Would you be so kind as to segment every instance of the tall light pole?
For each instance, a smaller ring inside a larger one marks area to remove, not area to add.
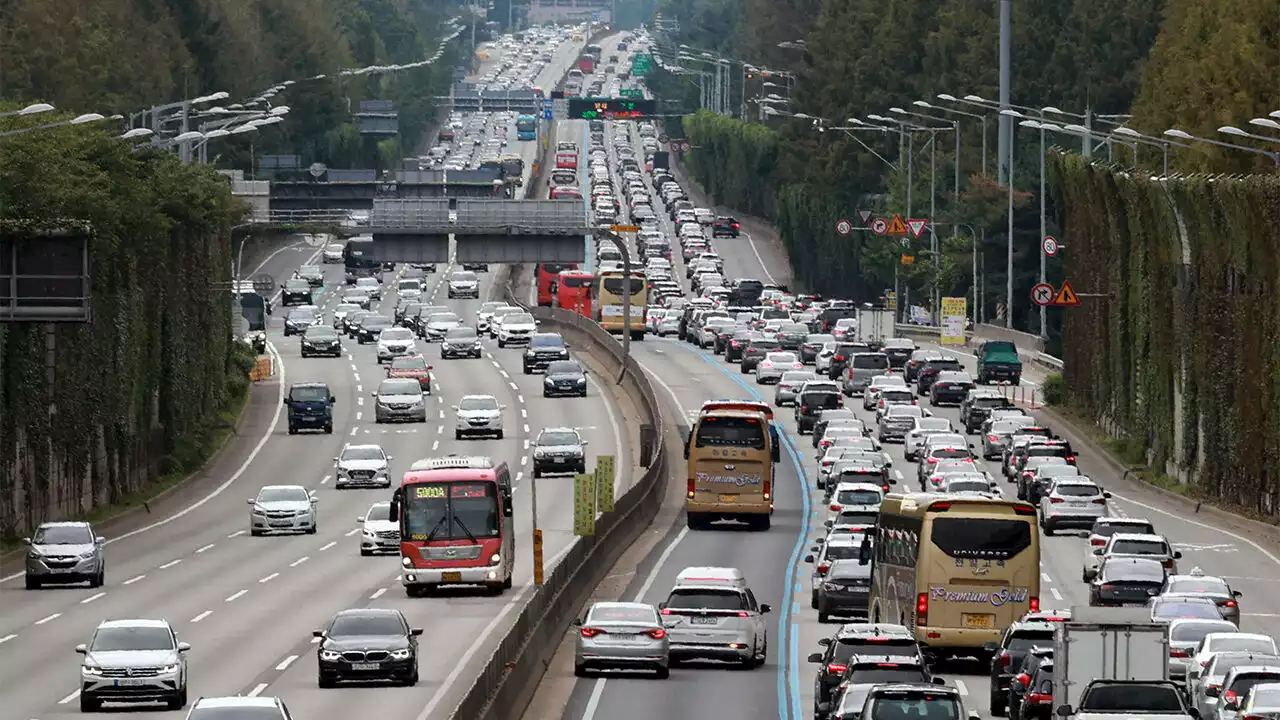
[[[1013,300],[1014,233],[1014,149],[1015,145],[1012,136],[1007,146],[1007,159],[1009,171],[1007,178],[1008,198],[1007,244],[1006,274],[1005,327],[1012,330]],[[1006,109],[1001,111],[1002,121],[1007,120],[1011,123],[1016,118],[1025,118],[1022,114],[1015,110]]]
[[[914,106],[967,117],[976,119],[980,122],[981,140],[981,171],[983,176],[988,176],[987,155],[987,141],[986,116],[978,113],[971,113],[944,106],[934,105],[926,101],[913,101]],[[960,102],[957,98],[947,94],[939,94],[937,98],[951,102]]]
[[[1044,240],[1047,235],[1046,200],[1045,195],[1046,186],[1045,169],[1045,134],[1047,129],[1055,129],[1042,122],[1033,120],[1023,120],[1018,125],[1039,130],[1040,136],[1039,181],[1040,218],[1039,249],[1039,283],[1045,283],[1047,275],[1047,257],[1044,251]],[[1047,306],[1039,305],[1040,335],[1042,341],[1047,341]]]
[[[1005,182],[1013,173],[1012,162],[1013,118],[1003,114],[1011,109],[1011,90],[1012,0],[1000,0],[999,23],[999,107],[1002,112],[999,125],[998,151],[1001,164],[998,181]],[[1009,165],[1003,165],[1007,158]]]

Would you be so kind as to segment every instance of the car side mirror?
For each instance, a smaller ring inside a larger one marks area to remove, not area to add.
[[[932,684],[936,685],[945,686],[946,682],[945,678],[938,676],[932,677]]]
[[[453,410],[456,411],[458,410],[458,406],[456,405],[451,406],[452,411]]]
[[[1094,556],[1101,556],[1104,554],[1105,548],[1096,548],[1092,551]]]
[[[332,458],[335,463],[337,463],[340,461],[340,457],[339,456],[335,456]]]
[[[423,628],[411,628],[409,634],[413,637],[419,637],[424,633]]]
[[[106,543],[106,538],[103,536],[95,536],[95,544],[102,545]]]
[[[1186,710],[1188,715],[1195,720],[1198,720],[1202,717],[1198,709],[1194,707],[1191,707]]]
[[[689,459],[690,449],[690,438],[686,437],[684,444],[683,454],[685,459]]]
[[[820,546],[824,544],[825,544],[825,538],[815,538],[815,543]]]
[[[1103,494],[1104,499],[1110,499],[1112,498],[1112,494],[1113,493],[1104,491]]]
[[[1022,681],[1015,678],[1010,681],[1010,689],[1016,692],[1021,692],[1026,689],[1024,684]]]
[[[573,627],[581,627],[584,623],[584,618],[576,618],[569,624]]]
[[[324,638],[326,633],[322,630],[313,630],[312,637],[320,638]]]
[[[1236,590],[1232,592],[1233,597],[1237,598],[1237,599],[1242,597],[1243,595],[1244,594],[1240,591]]]
[[[180,653],[184,653],[188,652],[191,648],[190,643],[184,642],[178,642],[177,648]]]
[[[313,496],[309,498],[310,503],[314,505],[318,503],[319,499],[318,497],[314,496]]]
[[[817,643],[820,646],[826,647],[830,645],[832,641],[829,637],[825,637],[819,639]]]
[[[80,644],[75,647],[75,652],[79,654],[87,654],[87,645],[83,644]]]
[[[377,392],[375,391],[371,391],[370,394],[370,396],[376,398],[377,396]]]
[[[759,607],[759,612],[762,614],[766,614],[770,613],[772,609],[771,605],[766,603],[762,603]]]
[[[983,645],[983,649],[988,652],[992,652],[993,653],[998,650],[998,644],[993,641],[992,642],[988,642]]]
[[[30,537],[24,537],[23,539],[23,543],[27,545],[31,545],[32,541]]]
[[[248,505],[254,505],[256,501],[255,500],[254,498],[250,498],[246,500],[246,501]]]
[[[823,662],[823,653],[815,653],[808,654],[807,662],[812,663],[819,664]]]
[[[815,559],[813,554],[805,555],[804,562],[808,563],[812,564],[813,563]]]
[[[1207,686],[1205,689],[1205,693],[1207,697],[1219,697],[1220,693],[1219,688],[1211,686]]]
[[[387,457],[386,455],[386,460],[389,462],[393,460],[394,460],[394,456],[388,455]]]
[[[328,400],[330,404],[336,404],[336,397],[330,395],[329,400]]]
[[[282,399],[282,405],[288,406],[289,402],[289,400],[287,397]]]
[[[664,601],[659,603],[658,603],[657,607],[661,610],[667,608],[668,604],[668,603]]]
[[[1174,560],[1175,559],[1181,559],[1183,554],[1179,551],[1175,551],[1173,555]]]

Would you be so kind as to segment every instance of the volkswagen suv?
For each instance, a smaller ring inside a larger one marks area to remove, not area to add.
[[[191,645],[177,640],[176,634],[167,620],[140,619],[105,620],[98,625],[90,642],[76,646],[76,652],[84,656],[82,664],[79,701],[81,712],[99,712],[103,702],[151,703],[162,702],[172,711],[187,705],[187,666],[185,655]]]

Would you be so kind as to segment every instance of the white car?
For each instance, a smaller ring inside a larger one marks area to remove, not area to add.
[[[864,391],[862,405],[864,410],[869,411],[875,408],[879,398],[878,394],[880,390],[887,388],[907,389],[907,385],[902,375],[893,374],[872,377]]]
[[[344,245],[340,243],[330,243],[325,248],[323,252],[323,262],[327,264],[338,263],[343,262],[343,257]]]
[[[667,310],[664,308],[650,307],[646,314],[646,330],[650,333],[657,334],[662,320],[667,314]]]
[[[502,348],[512,344],[527,344],[537,329],[537,321],[528,312],[518,311],[502,315],[498,320],[497,331],[498,346]]]
[[[878,511],[885,494],[884,490],[880,485],[872,483],[848,482],[838,482],[832,492],[829,507],[830,511],[837,514],[847,509],[869,509]]]
[[[427,340],[432,341],[440,341],[445,337],[449,330],[461,326],[461,319],[457,314],[450,312],[445,313],[437,313],[429,316],[424,327],[424,333]]]
[[[491,435],[500,440],[503,436],[503,419],[502,412],[505,408],[495,397],[488,395],[468,395],[461,398],[458,405],[452,406],[455,413],[455,438],[459,440],[471,435]]]
[[[377,341],[377,347],[376,351],[378,363],[388,362],[398,357],[418,354],[416,338],[411,330],[404,328],[389,328],[380,332]]]
[[[359,311],[361,308],[359,305],[347,303],[341,303],[334,308],[333,313],[333,324],[334,329],[345,330],[345,320],[351,313]]]
[[[713,347],[717,336],[722,328],[730,327],[734,325],[733,319],[721,316],[708,318],[698,330],[697,345],[702,348]]]
[[[410,278],[406,279],[402,279],[398,282],[396,292],[399,297],[408,300],[419,298],[423,293],[423,280],[416,278]]]
[[[342,292],[341,301],[344,304],[352,304],[363,310],[369,310],[372,302],[370,294],[365,289],[348,288]]]
[[[390,502],[379,502],[373,504],[365,514],[356,520],[362,527],[360,546],[360,552],[362,556],[369,556],[379,553],[389,553],[398,554],[400,550],[400,536],[398,524],[390,520]]]
[[[393,458],[386,454],[382,447],[376,444],[357,445],[349,444],[344,446],[339,456],[334,456],[334,489],[342,489],[350,487],[371,487],[390,488],[389,461]]]
[[[909,429],[904,437],[904,458],[910,462],[914,462],[927,437],[940,434],[952,435],[956,432],[950,420],[946,418],[930,417],[917,417],[913,428]]]
[[[84,656],[80,676],[79,704],[81,712],[101,712],[103,702],[164,702],[169,710],[177,710],[187,705],[188,681],[186,655],[191,645],[178,641],[175,631],[166,619],[120,619],[103,621],[97,627],[90,642],[76,646],[76,652]],[[117,678],[129,678],[126,682]]]
[[[378,279],[371,277],[361,277],[356,280],[355,288],[363,291],[371,298],[375,300],[382,300],[382,289],[381,284]]]
[[[269,485],[263,487],[255,498],[250,498],[246,501],[250,506],[250,532],[252,536],[259,536],[271,533],[298,533],[315,534],[317,530],[317,517],[316,508],[318,497],[301,485]]]
[[[1242,632],[1214,632],[1204,636],[1191,654],[1191,660],[1187,665],[1186,683],[1189,687],[1193,685],[1214,654],[1233,651],[1244,651],[1273,656],[1280,654],[1274,639],[1268,635]]]
[[[447,293],[449,298],[479,298],[479,280],[477,275],[470,271],[457,271],[452,274],[449,280]]]
[[[477,312],[477,317],[476,328],[479,333],[487,333],[490,329],[490,324],[494,315],[494,311],[500,308],[508,306],[505,302],[497,301],[484,302]]]
[[[835,341],[824,343],[815,356],[814,366],[816,371],[820,374],[829,374],[832,358],[834,357],[837,344]]]
[[[765,384],[778,382],[786,371],[803,370],[804,366],[794,352],[770,352],[757,364],[755,372],[757,384]]]

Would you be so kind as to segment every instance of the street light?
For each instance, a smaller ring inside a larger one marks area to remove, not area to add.
[[[1007,244],[1006,274],[1005,324],[1007,329],[1012,329],[1013,301],[1014,216],[1014,153],[1016,142],[1012,120],[1027,118],[1021,112],[1011,109],[999,110],[1000,115],[1011,118],[1010,133],[1008,148],[1008,172],[1007,177],[1008,197]]]
[[[1209,138],[1205,138],[1191,135],[1181,130],[1175,128],[1171,128],[1164,131],[1163,135],[1189,141],[1200,142],[1266,156],[1272,160],[1280,168],[1280,153],[1273,152],[1236,144],[1223,142]]]
[[[0,118],[26,116],[48,112],[55,110],[53,105],[46,103],[36,103],[27,106],[19,110],[0,113]]]
[[[1258,135],[1247,132],[1235,126],[1223,126],[1218,128],[1218,132],[1239,137],[1242,137],[1280,143],[1280,139],[1271,137]]]
[[[154,131],[149,128],[140,127],[129,130],[116,137],[119,139],[136,139],[149,137],[153,135]]]
[[[1277,122],[1269,118],[1254,118],[1249,121],[1250,124],[1275,130],[1280,130],[1280,123]]]

